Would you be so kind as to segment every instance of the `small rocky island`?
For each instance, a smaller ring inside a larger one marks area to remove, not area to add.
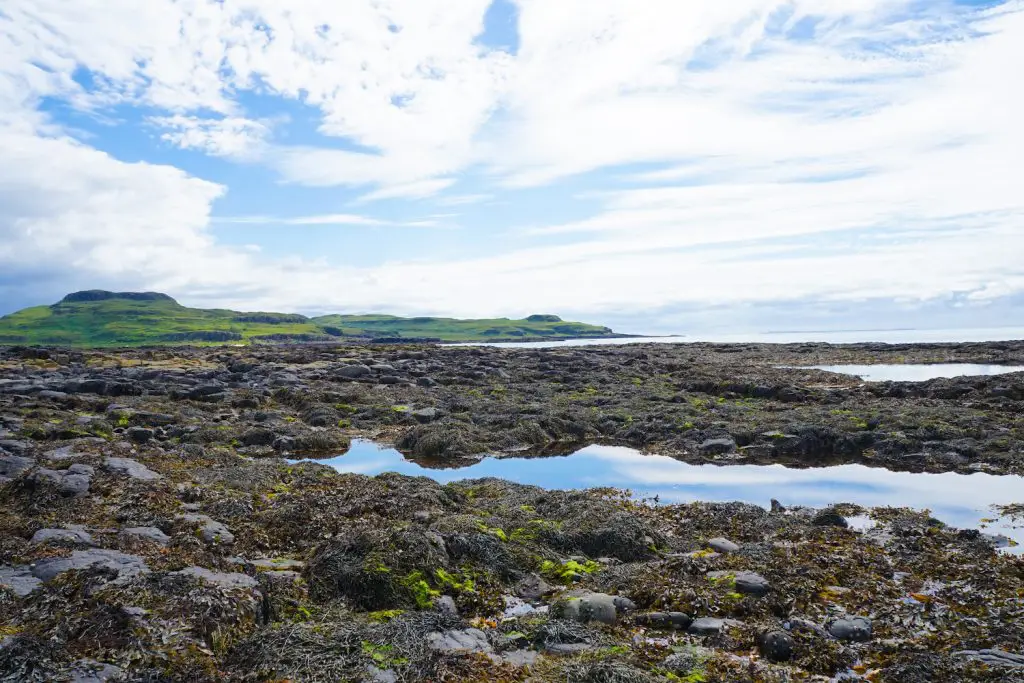
[[[1024,373],[903,383],[869,382],[818,370],[780,367],[841,363],[1024,363],[1024,342],[947,345],[643,345],[545,349],[455,348],[424,344],[264,345],[87,350],[17,346],[0,347],[0,681],[552,681],[619,683],[727,681],[1023,681],[1024,677],[1024,560],[1001,550],[984,530],[950,528],[925,511],[896,508],[862,509],[841,500],[822,508],[736,503],[653,504],[612,489],[557,491],[483,478],[442,485],[425,477],[345,475],[309,459],[339,455],[356,436],[391,444],[425,467],[445,468],[476,461],[480,455],[557,456],[594,443],[628,446],[694,463],[817,466],[852,463],[908,471],[1024,475]],[[995,514],[1021,515],[1019,504]]]

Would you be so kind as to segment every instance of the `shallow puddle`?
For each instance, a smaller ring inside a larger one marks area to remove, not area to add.
[[[428,477],[442,483],[466,479],[494,477],[551,489],[575,489],[601,487],[629,489],[639,498],[656,498],[663,503],[702,501],[742,501],[768,507],[773,498],[788,506],[797,505],[819,507],[839,502],[854,503],[867,507],[892,506],[928,509],[938,519],[955,527],[980,529],[987,533],[1004,535],[1024,545],[1024,523],[1015,526],[1005,519],[999,519],[990,506],[1024,502],[1024,477],[949,473],[936,474],[897,472],[858,465],[798,469],[775,465],[690,465],[665,456],[647,455],[626,447],[590,446],[571,455],[528,458],[485,458],[469,466],[446,469],[433,469],[405,459],[398,451],[357,439],[346,454],[320,462],[339,471],[372,475],[388,472]]]
[[[939,378],[948,378],[964,376],[996,375],[1017,372],[1024,372],[1024,366],[991,365],[981,364],[951,364],[888,364],[866,365],[831,365],[794,367],[787,365],[787,369],[815,369],[856,376],[866,381],[878,382],[883,381],[916,382]]]

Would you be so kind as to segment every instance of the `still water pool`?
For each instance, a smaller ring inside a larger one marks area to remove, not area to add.
[[[433,469],[405,459],[398,451],[357,439],[346,454],[320,462],[339,471],[372,475],[388,472],[428,477],[442,483],[466,479],[494,477],[551,489],[578,489],[596,487],[613,487],[631,490],[639,498],[657,497],[663,503],[702,501],[742,501],[768,507],[773,498],[788,506],[795,505],[819,507],[838,502],[855,503],[866,507],[893,506],[927,509],[939,520],[956,527],[981,529],[987,533],[1002,534],[1024,545],[1024,522],[1016,526],[1008,520],[986,521],[996,517],[991,506],[1024,502],[1024,477],[948,473],[936,474],[897,472],[854,464],[820,468],[798,469],[775,465],[690,465],[665,456],[645,455],[633,449],[593,445],[567,456],[524,458],[485,458],[469,466],[447,469]]]
[[[926,381],[931,379],[964,376],[997,375],[1024,371],[1024,366],[1017,366],[982,364],[964,364],[950,363],[948,364],[887,364],[865,365],[829,365],[796,367],[787,365],[788,369],[803,369],[808,368],[856,376],[866,381],[894,381],[907,382]]]

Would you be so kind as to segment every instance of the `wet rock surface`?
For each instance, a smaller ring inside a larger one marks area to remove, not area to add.
[[[390,345],[80,351],[0,348],[0,680],[275,681],[833,681],[1012,681],[1024,679],[1020,557],[999,552],[981,532],[949,528],[920,512],[893,508],[866,510],[838,501],[824,509],[716,503],[648,505],[605,490],[560,492],[485,478],[448,484],[390,474],[367,477],[281,457],[336,456],[357,436],[394,444],[426,467],[451,467],[473,462],[480,454],[557,457],[592,442],[637,447],[696,463],[816,465],[859,463],[910,471],[1024,473],[1024,375],[874,384],[815,370],[782,370],[775,366],[885,361],[1023,363],[1024,343],[952,345],[694,345],[506,350]]]

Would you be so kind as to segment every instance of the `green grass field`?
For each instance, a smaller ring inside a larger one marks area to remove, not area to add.
[[[71,294],[57,304],[29,308],[0,318],[0,344],[21,344],[102,347],[171,344],[247,343],[265,341],[318,341],[387,338],[426,338],[444,341],[484,341],[613,336],[611,329],[582,323],[561,321],[557,316],[539,315],[520,320],[502,318],[471,320],[444,318],[406,318],[384,315],[331,315],[308,319],[301,315],[260,312],[244,313],[222,309],[195,309],[182,306],[166,295],[153,293],[118,293],[92,291]]]

